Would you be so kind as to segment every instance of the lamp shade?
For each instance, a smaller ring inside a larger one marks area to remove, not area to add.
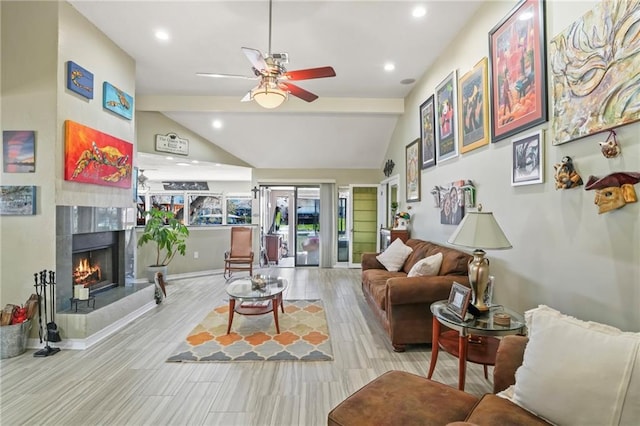
[[[251,96],[258,104],[264,108],[271,109],[275,108],[281,105],[288,97],[288,93],[284,91],[277,87],[269,87],[269,85],[260,85],[252,91],[252,95]]]
[[[492,212],[486,212],[479,211],[475,212],[468,212],[448,241],[451,244],[473,248],[486,249],[507,249],[513,247],[502,230],[495,219]]]

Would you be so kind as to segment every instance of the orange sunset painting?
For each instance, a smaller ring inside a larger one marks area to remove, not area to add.
[[[3,131],[3,171],[6,173],[35,173],[35,131]]]

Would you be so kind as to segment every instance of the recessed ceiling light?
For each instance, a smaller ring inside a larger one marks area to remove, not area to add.
[[[192,160],[191,163],[196,164],[200,163],[199,162],[198,160]]]
[[[217,119],[215,120],[213,120],[212,125],[215,129],[218,129],[222,128],[222,121]]]
[[[165,157],[166,160],[173,160],[174,158],[170,156]]]
[[[393,63],[389,62],[384,64],[384,70],[389,72],[394,70],[395,69],[395,65]]]
[[[190,166],[190,164],[182,162],[179,162],[175,164],[178,166]]]
[[[418,18],[422,17],[426,15],[426,8],[422,6],[416,6],[412,11],[412,16],[416,18]]]
[[[155,33],[155,37],[160,40],[165,41],[169,40],[169,35],[166,31],[162,30],[157,30]]]

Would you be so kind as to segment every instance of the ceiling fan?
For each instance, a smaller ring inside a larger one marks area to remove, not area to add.
[[[334,70],[331,66],[287,71],[284,65],[288,63],[288,53],[271,53],[272,0],[269,0],[269,37],[268,54],[264,55],[257,49],[242,47],[241,49],[252,65],[253,76],[215,73],[196,73],[200,76],[218,78],[237,78],[255,80],[259,80],[258,85],[252,89],[242,98],[243,102],[254,100],[260,105],[266,108],[275,108],[284,102],[290,94],[308,102],[313,102],[319,96],[289,82],[294,81],[337,76]]]

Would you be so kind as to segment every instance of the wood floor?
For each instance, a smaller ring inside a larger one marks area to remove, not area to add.
[[[325,305],[335,361],[306,362],[166,363],[166,359],[185,336],[212,308],[226,302],[223,276],[219,275],[169,282],[167,297],[164,302],[112,336],[84,351],[65,350],[48,358],[33,358],[33,349],[20,356],[0,361],[0,424],[5,425],[272,425],[326,425],[327,413],[346,397],[385,371],[398,369],[426,376],[431,352],[429,345],[411,347],[404,353],[394,353],[364,302],[359,283],[360,269],[279,268],[272,271],[290,280],[285,299],[322,299]],[[457,387],[457,359],[441,351],[433,379]],[[491,383],[484,379],[481,365],[468,364],[466,392],[478,395],[491,391]]]

